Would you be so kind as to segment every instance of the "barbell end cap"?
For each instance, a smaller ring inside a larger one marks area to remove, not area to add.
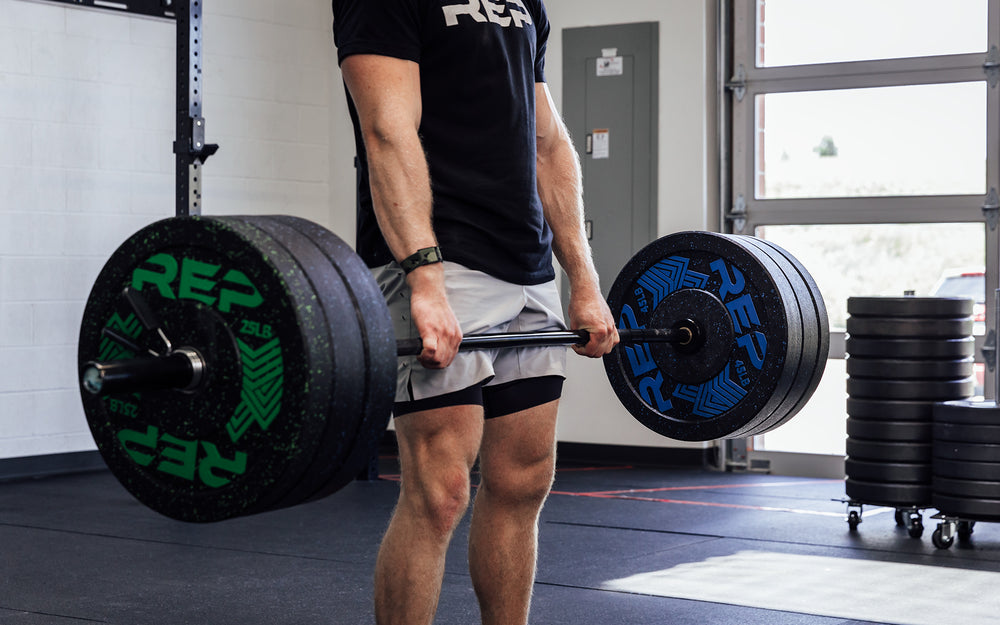
[[[81,385],[84,390],[93,395],[100,395],[103,388],[104,376],[98,364],[93,362],[89,362],[84,365],[81,375]]]
[[[174,353],[181,353],[188,358],[191,368],[191,378],[190,382],[186,387],[177,389],[183,392],[190,392],[196,390],[199,386],[204,376],[206,368],[205,360],[197,350],[187,347],[178,348]]]
[[[677,329],[680,337],[678,344],[684,346],[689,345],[694,339],[694,334],[690,328],[686,327],[681,327]]]

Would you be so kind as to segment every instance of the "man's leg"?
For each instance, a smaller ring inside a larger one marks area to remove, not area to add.
[[[463,405],[412,413],[395,419],[402,479],[399,501],[378,554],[375,578],[375,611],[377,625],[431,625],[436,611],[444,570],[446,551],[453,532],[468,507],[470,488],[470,474],[483,434],[483,412],[480,406]]]
[[[508,415],[486,420],[480,455],[481,484],[476,495],[470,532],[470,571],[481,609],[483,625],[518,625],[527,623],[536,562],[538,515],[552,485],[555,463],[555,428],[558,400]]]

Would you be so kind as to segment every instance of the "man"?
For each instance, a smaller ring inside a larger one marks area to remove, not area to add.
[[[537,519],[554,476],[556,411],[565,367],[565,348],[540,348],[456,353],[463,334],[562,329],[561,310],[552,262],[553,250],[570,281],[569,325],[591,333],[587,345],[573,347],[580,354],[600,358],[619,341],[613,318],[600,292],[583,227],[580,170],[576,154],[544,82],[544,57],[550,26],[541,0],[333,0],[335,40],[355,128],[358,157],[358,251],[372,268],[389,303],[398,337],[420,336],[424,351],[415,359],[401,359],[394,413],[402,476],[400,499],[378,554],[375,578],[375,615],[379,625],[431,624],[437,607],[448,544],[470,501],[470,472],[478,456],[481,476],[470,527],[469,566],[484,625],[526,624],[535,569]]]

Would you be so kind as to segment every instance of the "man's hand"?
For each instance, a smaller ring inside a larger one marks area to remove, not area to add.
[[[421,339],[423,349],[417,360],[427,369],[439,369],[447,367],[453,361],[462,338],[462,331],[458,321],[447,299],[445,287],[443,265],[437,264],[419,267],[406,276],[411,290],[410,311],[412,319]]]
[[[584,329],[589,333],[590,339],[586,345],[572,347],[579,354],[593,358],[598,358],[610,352],[619,342],[619,337],[614,319],[608,306],[598,289],[594,288],[571,293],[569,308],[570,326],[572,330]]]

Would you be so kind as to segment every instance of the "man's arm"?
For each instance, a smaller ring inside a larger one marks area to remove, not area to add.
[[[599,357],[610,351],[619,341],[614,319],[600,291],[599,280],[584,229],[581,171],[577,155],[564,124],[556,111],[546,84],[536,83],[537,165],[538,187],[546,219],[553,232],[553,249],[570,282],[569,322],[571,329],[585,329],[592,337],[586,346],[573,348],[579,353],[592,357]]]
[[[356,55],[345,58],[341,65],[343,76],[358,113],[367,155],[375,214],[384,238],[397,261],[404,259],[420,249],[437,245],[431,222],[432,200],[427,162],[418,134],[422,111],[418,65],[410,61],[375,55]],[[456,354],[462,334],[457,320],[446,298],[443,266],[439,263],[418,267],[406,276],[412,292],[410,306],[413,321],[423,341],[424,348],[418,360],[428,368],[441,368],[450,364]]]

